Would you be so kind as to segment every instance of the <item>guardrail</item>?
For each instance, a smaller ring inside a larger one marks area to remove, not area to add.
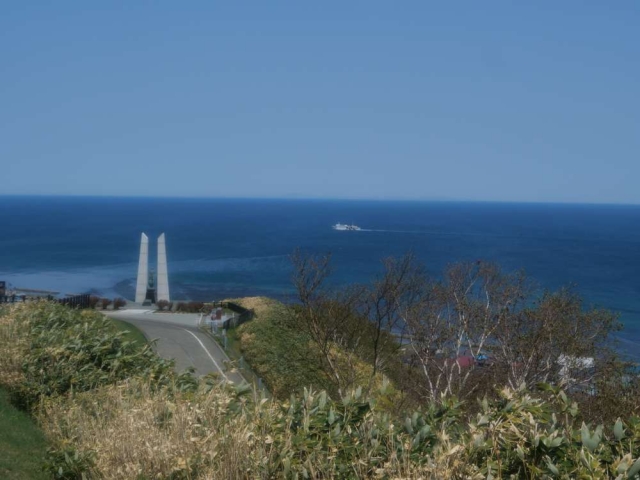
[[[11,303],[26,302],[28,297],[25,295],[17,295],[13,294],[11,295],[1,295],[0,298],[0,303]]]
[[[71,296],[55,300],[59,303],[63,305],[69,306],[73,308],[82,308],[82,309],[90,307],[90,300],[91,294],[82,294],[80,295]]]
[[[53,301],[72,308],[90,308],[90,299],[91,295],[89,294],[74,295],[62,298],[55,298],[51,295],[47,296],[35,296],[19,295],[13,294],[11,295],[4,295],[0,296],[0,303],[17,303],[30,301],[45,300]]]
[[[225,301],[221,301],[219,302],[213,302],[213,308],[224,308],[232,311],[238,314],[238,316],[234,316],[233,318],[225,320],[222,325],[225,330],[237,327],[250,320],[255,316],[253,310],[247,309],[233,302]]]

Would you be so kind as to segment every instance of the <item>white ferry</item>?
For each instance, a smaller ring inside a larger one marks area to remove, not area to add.
[[[332,226],[333,230],[344,231],[359,231],[362,229],[361,228],[357,226],[352,224],[353,225],[341,224],[339,223]]]

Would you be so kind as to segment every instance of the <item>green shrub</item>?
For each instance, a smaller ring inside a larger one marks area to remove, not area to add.
[[[299,392],[305,387],[312,387],[317,390],[329,390],[331,394],[337,393],[323,370],[321,359],[313,347],[308,336],[291,326],[286,318],[287,312],[282,304],[276,304],[263,313],[262,318],[244,324],[238,328],[238,336],[240,340],[240,347],[245,358],[255,373],[265,381],[267,387],[272,394],[281,399],[287,399],[292,392]]]
[[[83,391],[138,375],[143,375],[162,382],[172,375],[172,363],[158,357],[148,344],[141,348],[138,343],[124,340],[125,334],[117,329],[108,318],[96,312],[75,310],[50,303],[40,303],[16,315],[30,342],[30,348],[24,356],[22,367],[24,379],[17,395],[23,404],[30,405],[40,397],[61,394],[71,391]]]
[[[590,426],[577,421],[578,407],[560,390],[544,385],[543,398],[533,396],[524,388],[517,390],[503,389],[495,401],[481,400],[481,411],[473,419],[467,419],[460,403],[450,397],[437,404],[432,403],[398,421],[377,410],[373,401],[362,398],[359,389],[337,402],[329,400],[325,393],[314,394],[306,390],[301,398],[293,397],[276,420],[272,418],[269,438],[274,439],[276,450],[280,452],[276,463],[271,465],[272,473],[287,478],[297,475],[303,478],[393,478],[392,464],[399,463],[418,477],[467,479],[566,478],[615,479],[640,478],[640,420],[636,417],[607,426]]]
[[[95,452],[79,452],[72,446],[67,445],[63,447],[49,449],[45,464],[45,470],[53,479],[60,480],[78,480],[88,478],[92,478],[95,471]]]

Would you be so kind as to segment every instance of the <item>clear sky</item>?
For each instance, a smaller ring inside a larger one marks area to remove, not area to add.
[[[5,1],[0,7],[0,194],[31,194],[357,198],[640,203],[640,3],[636,1],[485,1],[451,2],[369,1],[278,2],[148,1],[71,2]]]

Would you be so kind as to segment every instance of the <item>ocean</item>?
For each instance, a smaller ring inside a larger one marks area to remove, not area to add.
[[[309,252],[332,253],[335,285],[368,281],[380,272],[382,258],[412,251],[432,274],[439,274],[450,263],[480,259],[498,262],[506,271],[523,270],[543,289],[554,289],[571,284],[583,297],[587,305],[607,308],[618,312],[625,328],[620,337],[624,351],[640,359],[640,206],[377,201],[135,198],[73,197],[0,197],[0,278],[17,287],[76,293],[93,292],[100,295],[133,297],[140,237],[143,231],[150,237],[151,259],[155,258],[155,239],[162,233],[166,234],[171,294],[174,299],[213,300],[239,296],[264,295],[285,299],[292,294],[289,257],[296,247]],[[364,229],[358,232],[333,231],[331,226],[336,223],[354,223]]]

